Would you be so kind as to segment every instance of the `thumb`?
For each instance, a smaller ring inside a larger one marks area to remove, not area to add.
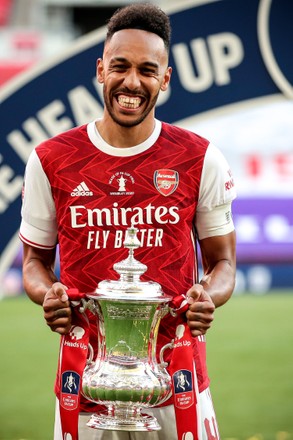
[[[187,291],[186,296],[186,297],[188,304],[193,304],[194,302],[201,301],[202,294],[203,295],[205,294],[204,289],[202,285],[200,284],[195,284]]]
[[[66,286],[59,282],[57,282],[53,284],[52,289],[55,295],[63,302],[65,302],[69,300],[68,296],[66,292],[67,288]]]

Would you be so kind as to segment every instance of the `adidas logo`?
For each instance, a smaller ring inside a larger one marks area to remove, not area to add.
[[[84,196],[93,196],[93,192],[89,190],[89,189],[85,182],[83,181],[71,192],[71,196],[73,197]]]

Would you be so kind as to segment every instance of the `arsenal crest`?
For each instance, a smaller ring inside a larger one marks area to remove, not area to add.
[[[177,188],[179,183],[179,173],[176,171],[168,169],[159,169],[161,170],[156,170],[154,173],[154,184],[156,188],[162,195],[167,196],[171,195]]]

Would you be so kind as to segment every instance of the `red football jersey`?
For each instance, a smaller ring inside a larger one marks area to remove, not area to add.
[[[72,129],[45,142],[35,149],[52,196],[52,212],[56,219],[50,219],[51,224],[58,225],[55,240],[59,242],[61,280],[67,287],[77,288],[82,292],[93,292],[101,280],[119,278],[113,268],[113,264],[127,257],[128,252],[123,246],[126,228],[133,225],[137,228],[141,247],[135,251],[135,258],[148,266],[147,272],[141,277],[142,281],[154,281],[160,284],[164,293],[173,296],[184,293],[196,282],[195,220],[204,161],[209,142],[205,139],[184,129],[157,122],[157,133],[147,142],[136,147],[124,149],[107,146],[97,133],[93,123]],[[194,338],[194,352],[200,391],[206,388],[209,382],[206,369],[205,348],[205,337]],[[175,337],[176,319],[168,314],[161,322],[158,339],[158,350]],[[26,228],[21,227],[21,238],[28,243],[41,247],[53,247],[56,243],[43,242]],[[31,185],[32,191],[38,199],[38,185]],[[87,406],[92,407],[92,403],[86,402]]]

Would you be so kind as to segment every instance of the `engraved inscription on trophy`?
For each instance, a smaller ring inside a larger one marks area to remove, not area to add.
[[[110,318],[115,319],[134,319],[138,317],[138,312],[139,314],[139,319],[142,320],[149,320],[151,316],[152,308],[152,306],[145,305],[142,309],[142,307],[135,306],[131,308],[127,307],[129,308],[122,309],[120,305],[120,307],[116,305],[111,304],[107,304],[106,309],[107,307],[107,312]]]

